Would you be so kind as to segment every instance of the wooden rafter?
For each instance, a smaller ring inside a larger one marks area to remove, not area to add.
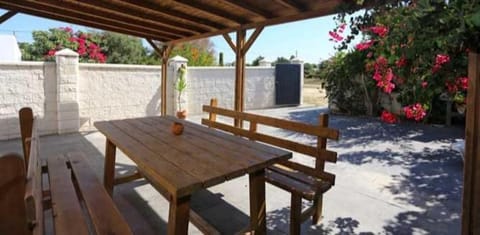
[[[260,16],[264,18],[271,18],[275,16],[271,13],[271,12],[263,10],[257,6],[253,6],[244,1],[240,0],[226,0],[226,2],[230,3],[230,4],[243,9],[247,11],[255,14]]]
[[[160,27],[164,30],[169,28],[175,31],[180,32],[187,32],[196,34],[200,33],[204,33],[208,31],[204,27],[200,27],[196,25],[192,24],[186,24],[162,15],[153,15],[148,12],[143,10],[143,11],[136,8],[132,9],[124,6],[125,5],[117,5],[115,1],[97,0],[84,0],[80,1],[71,1],[72,3],[77,4],[79,8],[84,7],[97,12],[101,12],[109,16],[115,15],[130,19],[138,22],[142,22],[143,26],[156,27]]]
[[[99,22],[106,23],[132,29],[136,29],[157,34],[162,34],[166,37],[170,36],[177,37],[191,36],[194,35],[193,33],[182,31],[159,25],[154,25],[143,22],[137,22],[130,18],[128,18],[114,14],[110,14],[104,11],[98,11],[97,8],[87,7],[67,2],[60,4],[55,0],[44,0],[40,1],[26,0],[31,1],[31,5],[37,9],[42,9],[54,11],[58,14],[67,15],[71,16],[75,18],[96,20],[94,21]],[[8,0],[5,2],[19,2],[15,0]]]
[[[143,31],[136,29],[118,26],[113,24],[103,23],[98,22],[90,19],[79,18],[69,15],[65,15],[58,13],[52,13],[52,11],[21,5],[17,5],[14,3],[7,3],[4,1],[0,1],[0,8],[16,10],[29,14],[40,16],[42,17],[60,20],[66,22],[77,24],[81,24],[87,26],[122,33],[140,37],[153,38],[160,41],[172,41],[179,37],[168,36],[148,31]]]
[[[228,27],[220,22],[213,21],[205,18],[199,17],[189,14],[170,8],[166,9],[154,3],[148,1],[128,0],[123,1],[119,1],[123,4],[128,4],[128,6],[137,9],[144,12],[148,15],[148,11],[153,11],[157,13],[153,15],[158,15],[158,13],[163,14],[170,17],[181,19],[188,21],[197,25],[201,25],[212,29],[216,29],[216,30]],[[118,0],[113,0],[113,2],[118,2]]]
[[[227,43],[235,53],[237,49],[236,48],[235,43],[234,45],[232,38],[228,35],[230,34],[225,34],[221,35],[223,36]]]
[[[180,4],[184,6],[185,7],[192,8],[210,15],[214,15],[215,16],[220,17],[238,24],[241,25],[241,24],[250,23],[250,21],[244,18],[233,15],[231,12],[224,11],[218,8],[207,5],[204,4],[197,1],[189,0],[176,0],[174,4]]]
[[[15,11],[9,11],[4,14],[0,16],[0,24],[1,24],[6,21],[18,13]]]
[[[274,0],[284,5],[293,9],[295,9],[299,11],[303,11],[307,10],[307,7],[297,1],[291,0]]]

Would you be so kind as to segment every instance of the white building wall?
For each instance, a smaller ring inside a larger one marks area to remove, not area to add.
[[[22,107],[29,106],[33,108],[39,120],[39,126],[42,134],[56,133],[56,68],[55,63],[33,62],[24,62],[22,63],[0,63],[0,139],[7,139],[16,138],[20,136],[18,116],[18,112]]]
[[[202,105],[209,104],[211,98],[217,98],[219,107],[233,109],[234,105],[235,77],[235,67],[189,67],[188,71],[186,95],[188,102],[188,111],[189,115],[202,114]],[[245,110],[254,109],[269,108],[275,106],[275,67],[247,67],[245,73]]]
[[[124,65],[102,64],[80,64],[79,106],[80,112],[80,130],[90,130],[94,129],[93,123],[97,121],[160,115],[161,85],[161,66]]]

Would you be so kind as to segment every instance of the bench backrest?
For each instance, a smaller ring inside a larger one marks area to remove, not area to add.
[[[22,134],[22,143],[24,147],[25,160],[26,164],[26,176],[25,197],[24,195],[26,214],[26,222],[28,227],[32,232],[32,234],[44,234],[44,229],[43,198],[49,195],[43,195],[42,184],[42,166],[40,156],[40,142],[38,131],[38,122],[33,115],[31,108],[22,108],[19,112],[20,125]]]
[[[324,171],[325,162],[330,162],[335,163],[337,160],[337,153],[326,149],[327,139],[338,140],[339,134],[338,130],[334,129],[328,127],[328,114],[320,114],[318,125],[314,125],[287,120],[270,117],[231,110],[217,107],[217,99],[212,99],[209,105],[203,105],[203,111],[209,113],[209,119],[202,119],[202,124],[234,134],[248,138],[253,141],[257,141],[298,152],[315,158],[315,168],[291,160],[282,162],[281,165],[294,170],[300,171],[310,176],[324,180],[330,181],[333,186],[335,179],[335,175]],[[317,139],[315,146],[300,143],[270,135],[258,132],[257,127],[258,124],[295,132],[301,134],[314,135]],[[227,124],[218,122],[216,119],[217,115],[220,115],[249,122],[249,130]]]

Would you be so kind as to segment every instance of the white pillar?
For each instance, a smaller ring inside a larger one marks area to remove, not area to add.
[[[304,77],[304,61],[303,61],[297,57],[296,57],[290,60],[291,65],[292,64],[299,64],[300,66],[300,93],[299,91],[300,97],[300,105],[304,104],[303,103],[303,95]]]
[[[57,113],[58,133],[60,134],[74,132],[78,132],[80,125],[78,95],[79,64],[78,54],[70,49],[64,49],[55,53],[56,59],[57,87]]]
[[[182,96],[180,100],[182,109],[187,110],[188,102],[187,98],[186,91],[189,85],[188,80],[188,76],[187,72],[188,70],[187,66],[188,60],[185,58],[178,55],[168,60],[168,64],[169,68],[168,67],[167,88],[167,100],[172,101],[167,104],[167,115],[175,115],[176,111],[178,111],[178,91],[175,89],[177,80],[178,80],[179,72],[178,72],[182,65],[185,66],[185,77],[187,86],[185,90],[183,91]]]

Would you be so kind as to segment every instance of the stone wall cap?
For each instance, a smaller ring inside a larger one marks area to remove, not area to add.
[[[55,55],[56,56],[73,56],[78,57],[79,55],[78,53],[70,49],[66,48],[56,52]]]
[[[188,59],[185,58],[181,56],[177,55],[169,59],[169,62],[186,62],[184,63],[188,62]]]

